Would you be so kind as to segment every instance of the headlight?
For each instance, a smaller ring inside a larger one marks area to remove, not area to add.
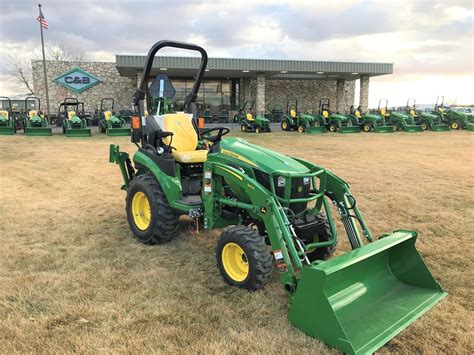
[[[308,177],[304,177],[303,179],[303,183],[304,185],[308,185],[310,182],[310,178]]]
[[[277,182],[278,187],[284,187],[286,183],[286,178],[282,176],[279,176]]]

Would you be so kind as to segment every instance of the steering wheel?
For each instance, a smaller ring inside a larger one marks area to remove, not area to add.
[[[216,128],[211,128],[203,130],[200,134],[202,138],[213,143],[220,141],[222,137],[230,132],[230,129],[226,127],[214,127]],[[214,135],[210,135],[210,133],[216,131],[218,133]]]

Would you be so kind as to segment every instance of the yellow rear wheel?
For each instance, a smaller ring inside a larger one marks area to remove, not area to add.
[[[151,218],[151,213],[150,204],[148,198],[143,192],[139,191],[132,197],[132,211],[133,219],[138,229],[145,230],[149,227]]]
[[[451,125],[451,129],[455,130],[459,129],[459,123],[455,121],[456,122],[452,122]]]

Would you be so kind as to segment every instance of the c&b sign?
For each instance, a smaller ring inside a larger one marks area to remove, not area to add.
[[[72,69],[67,72],[62,74],[53,80],[57,83],[78,94],[81,93],[95,85],[101,82],[101,80],[89,73],[85,71],[77,67]]]

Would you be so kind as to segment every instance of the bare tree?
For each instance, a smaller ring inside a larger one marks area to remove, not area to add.
[[[33,84],[33,80],[31,59],[41,58],[41,52],[39,51],[32,56],[22,55],[6,55],[6,60],[8,68],[9,68],[8,73],[13,79],[15,81],[25,87],[28,91],[28,95],[34,95]],[[61,45],[52,45],[45,48],[46,61],[67,61],[82,62],[86,60],[84,52],[78,50],[67,48]]]
[[[7,65],[9,69],[8,74],[13,77],[14,80],[19,83],[26,87],[29,92],[28,95],[34,95],[33,87],[32,82],[32,74],[31,61],[27,58],[23,56],[19,55],[6,55],[6,59]]]

